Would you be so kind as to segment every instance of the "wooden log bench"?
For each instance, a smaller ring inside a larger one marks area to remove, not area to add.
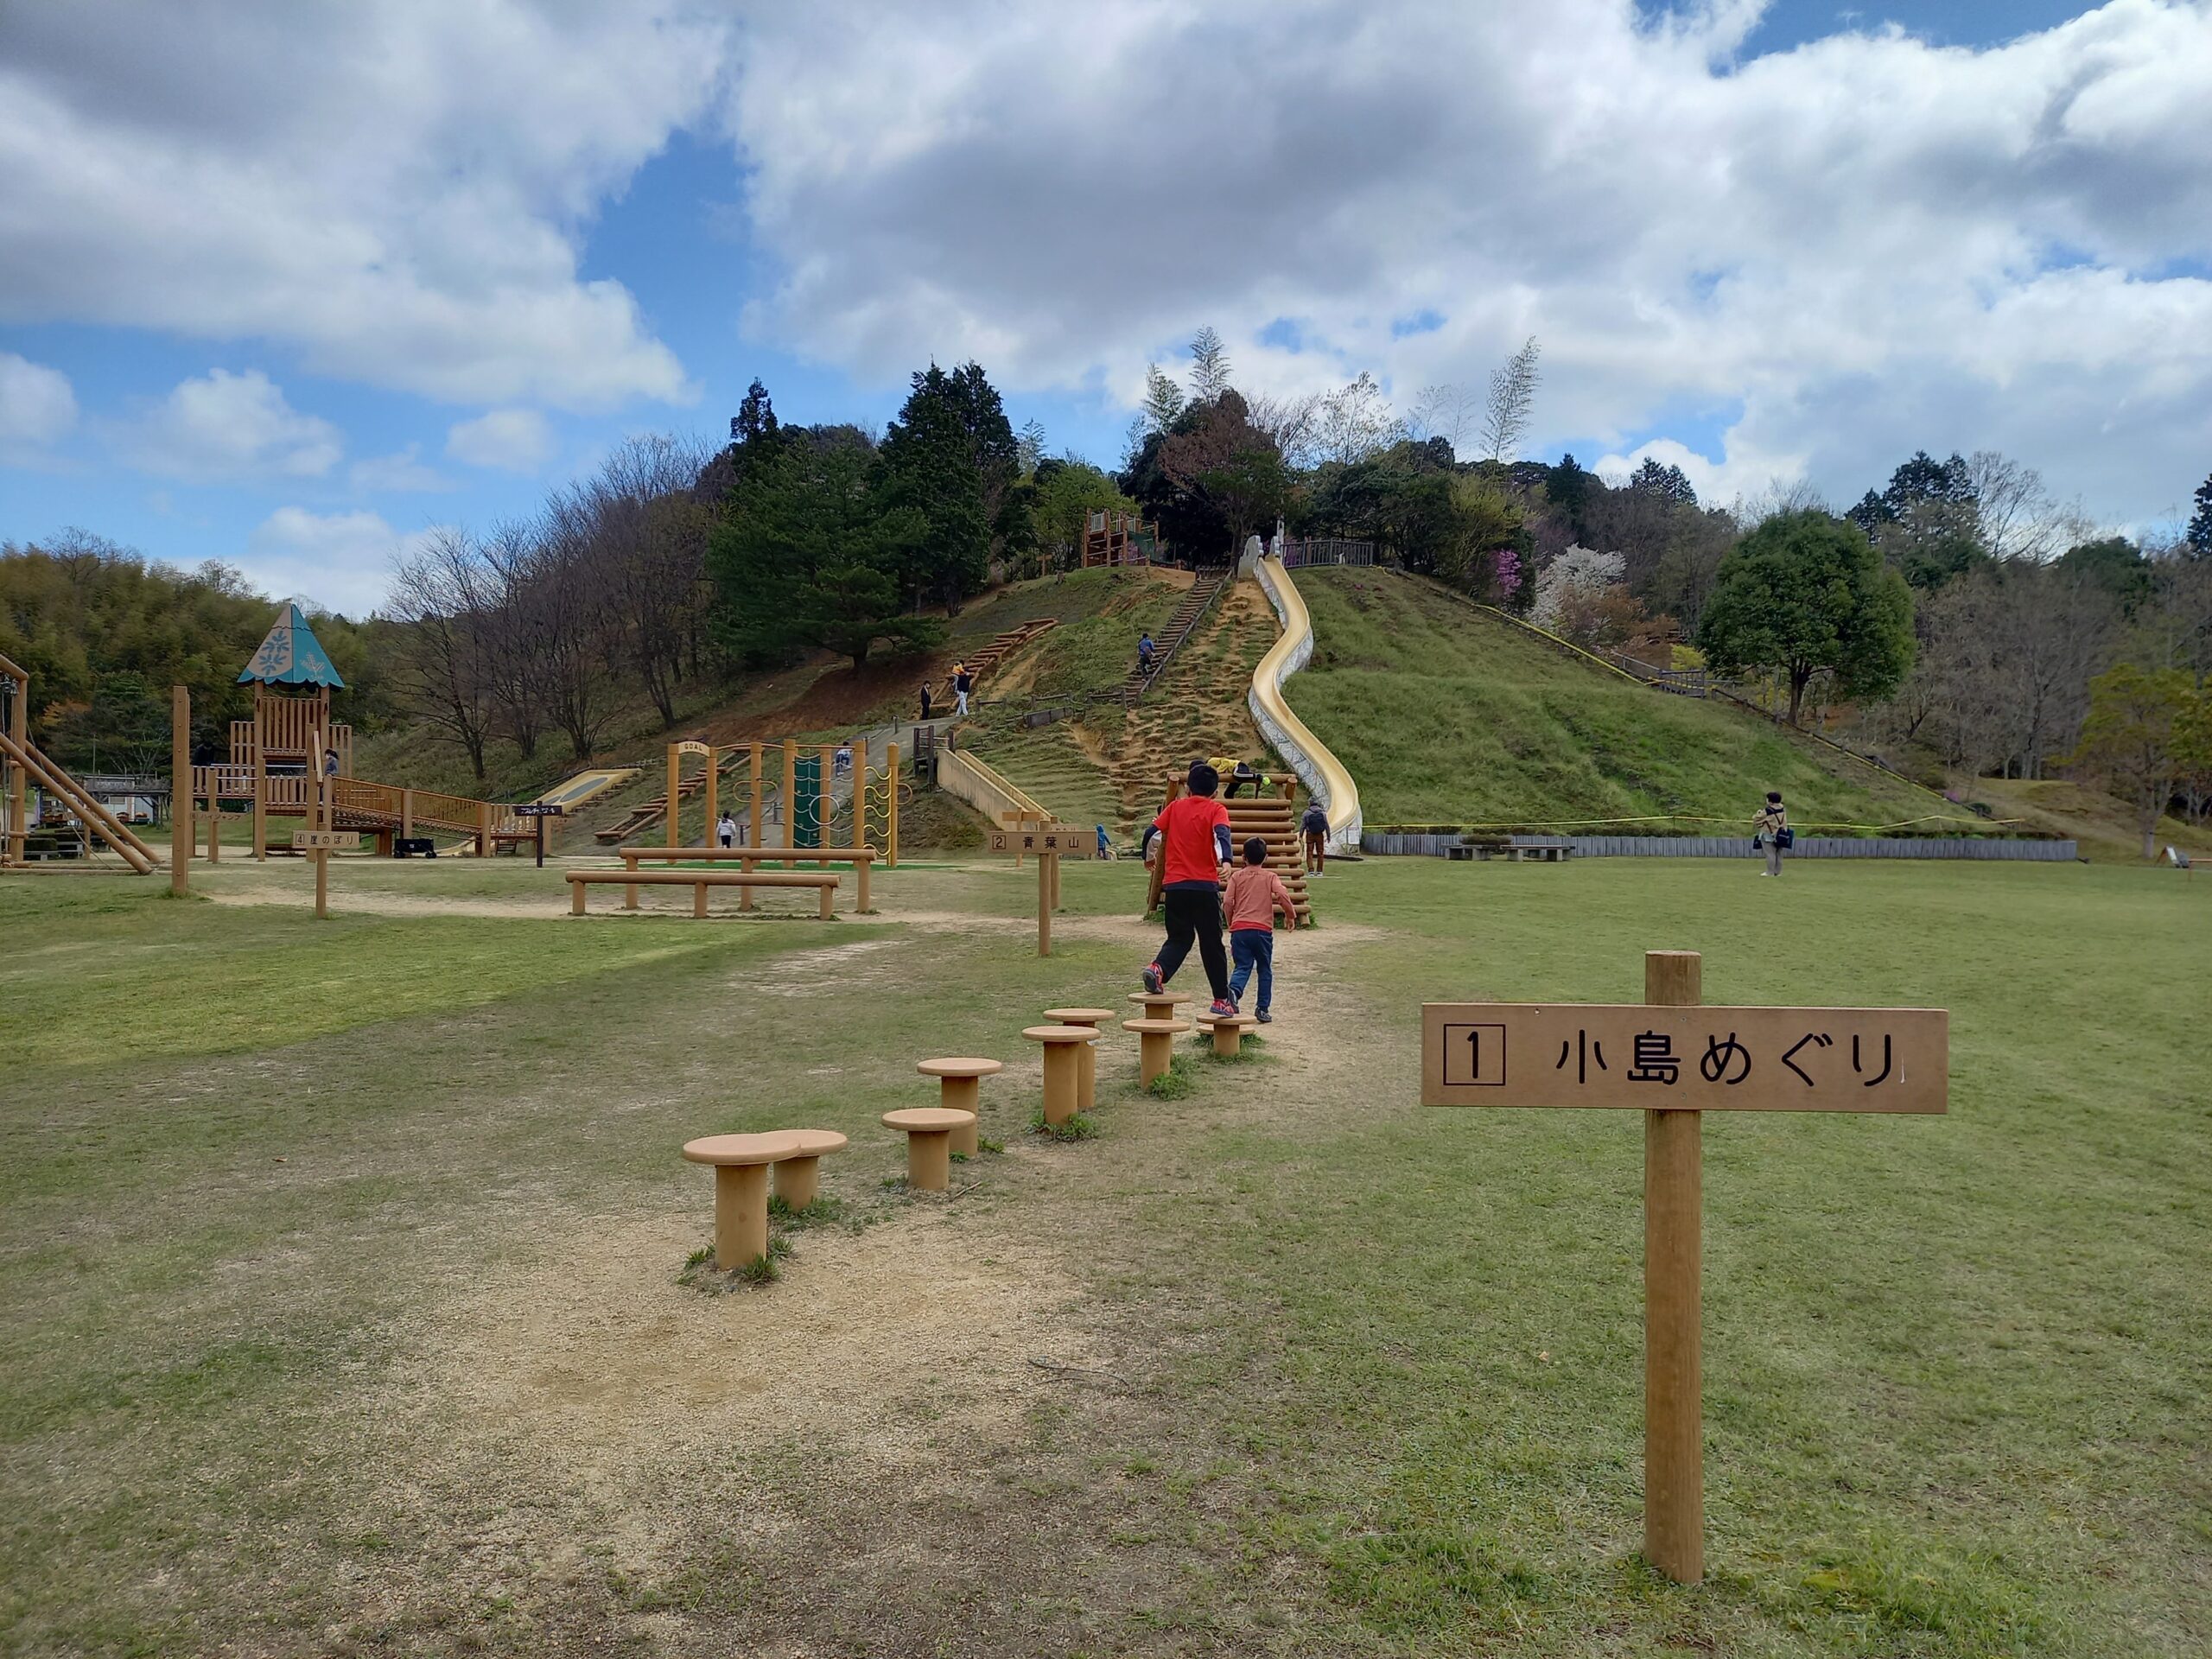
[[[753,888],[817,888],[820,894],[820,918],[832,918],[834,895],[842,878],[836,874],[790,872],[743,874],[722,871],[678,871],[647,872],[626,871],[571,871],[565,875],[572,889],[572,914],[585,915],[587,888],[592,885],[620,885],[690,886],[694,890],[694,917],[703,918],[708,914],[708,892],[710,887],[736,887],[745,892]]]
[[[675,848],[634,845],[614,849],[628,870],[636,871],[639,861],[737,863],[744,873],[752,874],[760,863],[847,864],[855,867],[856,885],[855,914],[871,910],[871,871],[880,855],[874,849],[786,849],[744,846],[700,848]],[[625,909],[637,908],[635,886],[626,887]],[[750,890],[741,890],[741,910],[751,909]]]

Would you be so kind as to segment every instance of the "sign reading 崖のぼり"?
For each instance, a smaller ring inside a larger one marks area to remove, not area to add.
[[[1943,1113],[1947,1106],[1948,1013],[1944,1010],[1600,1005],[1429,1004],[1423,1005],[1423,1104],[1436,1106],[1498,1106]]]

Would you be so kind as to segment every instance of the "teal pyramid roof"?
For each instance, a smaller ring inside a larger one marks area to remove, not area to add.
[[[344,690],[344,683],[296,602],[288,601],[237,683],[325,686]]]

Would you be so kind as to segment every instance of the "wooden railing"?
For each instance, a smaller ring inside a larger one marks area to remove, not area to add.
[[[263,738],[266,755],[289,759],[316,757],[319,753],[318,705],[312,702],[272,698],[262,702]],[[231,765],[251,767],[256,721],[248,719],[231,721]],[[327,743],[339,753],[340,773],[350,773],[352,766],[352,734],[349,724],[334,721],[327,726]]]

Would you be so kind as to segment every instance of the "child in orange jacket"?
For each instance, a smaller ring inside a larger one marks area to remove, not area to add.
[[[1267,842],[1254,836],[1243,843],[1244,863],[1229,878],[1224,901],[1230,932],[1231,953],[1235,966],[1229,982],[1230,1001],[1239,1003],[1248,981],[1256,973],[1258,983],[1255,1016],[1262,1024],[1272,1022],[1273,914],[1280,910],[1291,931],[1297,925],[1293,898],[1276,874],[1266,867]]]

